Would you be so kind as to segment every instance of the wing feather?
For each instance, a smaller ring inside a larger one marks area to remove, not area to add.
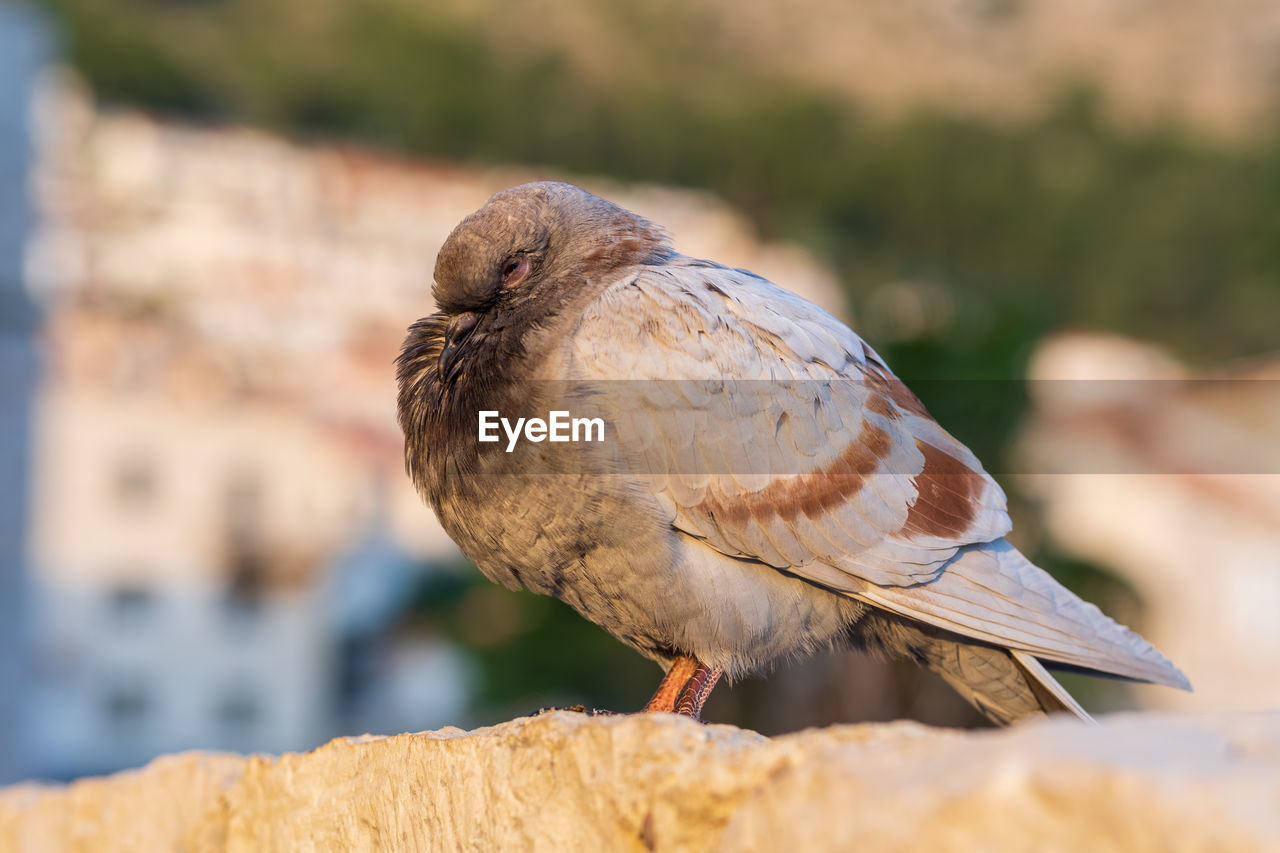
[[[1134,632],[1104,615],[1096,606],[1077,597],[1003,539],[993,543],[966,547],[933,582],[909,589],[867,586],[851,593],[861,600],[910,618],[984,642],[1011,647],[1049,661],[1189,690],[1189,681],[1162,654]]]
[[[650,268],[610,289],[586,312],[571,341],[571,376],[581,380],[645,380],[612,403],[611,420],[619,425],[632,465],[675,504],[677,526],[726,554],[756,558],[786,570],[821,562],[878,584],[909,585],[933,578],[964,544],[998,538],[1010,529],[1003,493],[968,450],[938,426],[855,333],[821,309],[753,275],[698,261]],[[637,317],[638,346],[616,347],[616,316]],[[724,391],[715,395],[705,386],[714,380]]]

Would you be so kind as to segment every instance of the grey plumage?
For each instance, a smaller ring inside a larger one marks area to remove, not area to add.
[[[1059,585],[1003,539],[1010,529],[1003,493],[968,450],[940,427],[867,344],[829,313],[755,275],[675,254],[664,232],[646,220],[567,184],[537,183],[501,192],[456,228],[439,254],[434,293],[441,312],[412,326],[399,361],[399,409],[409,473],[459,547],[495,582],[557,596],[624,642],[670,669],[660,696],[679,692],[690,669],[673,662],[694,659],[709,679],[686,706],[696,714],[720,670],[734,678],[833,644],[850,643],[929,666],[991,719],[1004,723],[1053,710],[1085,715],[1039,661],[1186,688],[1186,678],[1153,647]],[[591,406],[617,431],[614,442],[581,448],[573,459],[541,447],[532,456],[477,442],[477,412],[543,411]],[[670,709],[657,695],[649,708]]]

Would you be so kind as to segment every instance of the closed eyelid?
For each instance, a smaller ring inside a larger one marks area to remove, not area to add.
[[[510,288],[518,285],[527,278],[532,266],[529,256],[525,253],[518,253],[510,256],[503,262],[501,274],[503,288]]]

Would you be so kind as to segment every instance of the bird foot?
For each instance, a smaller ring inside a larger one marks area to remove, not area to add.
[[[599,716],[609,716],[618,715],[618,712],[595,708],[589,709],[580,703],[566,707],[560,706],[545,706],[534,711],[528,716],[537,716],[556,711],[564,711],[583,714],[590,717]]]
[[[701,709],[722,674],[722,669],[710,667],[689,656],[681,656],[674,660],[658,689],[642,712],[673,712],[701,722]]]

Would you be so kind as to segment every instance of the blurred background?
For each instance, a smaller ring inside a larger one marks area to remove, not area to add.
[[[1280,707],[1280,106],[1280,6],[1268,0],[1058,3],[1042,0],[588,2],[352,0],[0,0],[0,492],[0,781],[106,772],[187,747],[276,752],[310,748],[335,735],[488,724],[552,704],[635,710],[656,686],[661,672],[555,601],[493,587],[461,558],[406,482],[395,418],[392,361],[408,324],[429,312],[433,256],[454,223],[501,187],[536,178],[570,178],[669,227],[680,250],[752,269],[846,317],[919,392],[941,422],[972,446],[1010,493],[1015,542],[1072,587],[1153,640],[1190,675],[1195,694],[1082,678],[1063,679],[1092,709]],[[705,715],[773,734],[811,725],[904,717],[967,727],[981,721],[937,679],[916,669],[835,653],[715,692]]]

